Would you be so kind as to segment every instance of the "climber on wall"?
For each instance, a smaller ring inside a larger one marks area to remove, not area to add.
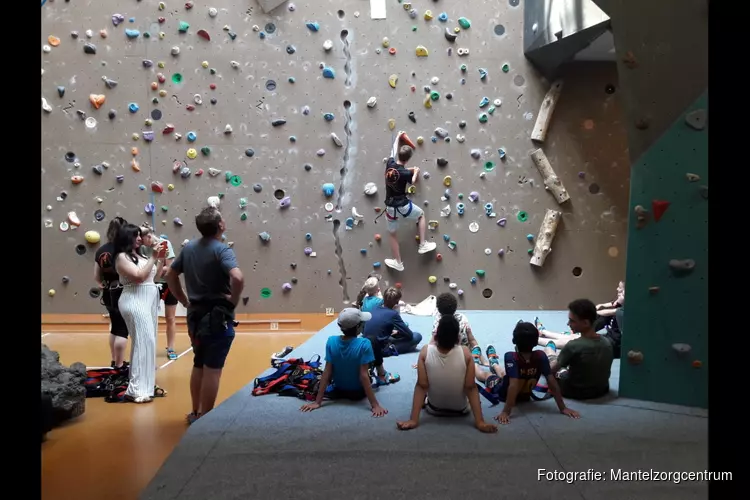
[[[420,169],[416,167],[407,168],[406,164],[412,157],[415,146],[404,131],[400,131],[395,138],[390,156],[386,163],[385,176],[386,186],[385,213],[393,258],[383,260],[387,266],[398,271],[404,271],[404,265],[401,259],[400,248],[396,233],[398,229],[399,219],[417,221],[419,230],[419,255],[435,250],[436,246],[435,242],[425,240],[426,228],[426,223],[423,210],[407,197],[408,184],[416,184],[419,178]]]

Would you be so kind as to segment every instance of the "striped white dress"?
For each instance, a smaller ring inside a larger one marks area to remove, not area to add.
[[[120,281],[123,286],[123,291],[118,303],[120,312],[126,322],[131,340],[131,357],[129,384],[125,396],[134,398],[136,402],[142,402],[154,397],[156,370],[156,339],[158,316],[159,294],[157,286],[154,281],[156,270],[156,265],[154,265],[147,279],[141,283],[133,283],[126,277],[120,274]],[[148,260],[139,256],[137,265],[141,269],[148,264]]]

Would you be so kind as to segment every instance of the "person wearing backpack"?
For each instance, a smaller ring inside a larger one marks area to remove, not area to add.
[[[305,413],[321,408],[324,398],[360,401],[366,398],[370,404],[373,417],[382,417],[389,412],[379,404],[372,388],[369,370],[371,362],[382,367],[383,360],[382,356],[377,356],[373,347],[373,343],[370,339],[359,337],[365,322],[370,320],[372,315],[355,308],[346,308],[339,313],[338,323],[343,335],[334,335],[329,337],[326,344],[325,357],[326,364],[320,381],[318,393],[314,402],[303,405],[300,410]]]

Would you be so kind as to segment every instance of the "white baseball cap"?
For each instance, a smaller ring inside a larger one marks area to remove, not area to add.
[[[373,316],[367,312],[363,312],[356,308],[345,308],[339,313],[338,324],[342,329],[347,330],[356,327],[359,323],[369,321]]]

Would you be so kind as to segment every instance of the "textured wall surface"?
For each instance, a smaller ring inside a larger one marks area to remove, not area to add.
[[[43,54],[43,94],[52,112],[41,111],[43,131],[43,311],[50,313],[101,311],[98,300],[89,299],[95,245],[86,245],[83,233],[94,229],[104,235],[109,219],[117,214],[135,222],[153,221],[176,245],[196,235],[193,218],[209,197],[223,193],[221,209],[247,282],[244,312],[281,311],[319,312],[353,299],[373,264],[389,256],[384,217],[374,224],[375,209],[383,200],[383,159],[389,152],[393,135],[387,123],[391,118],[413,138],[425,137],[412,162],[432,176],[419,182],[413,202],[426,205],[427,219],[439,221],[439,228],[427,236],[436,240],[443,260],[437,263],[435,253],[417,256],[414,227],[401,226],[400,235],[406,270],[399,274],[380,268],[387,282],[402,282],[407,302],[449,289],[444,276],[464,290],[464,307],[472,309],[560,309],[578,295],[605,301],[623,275],[629,180],[628,151],[614,64],[572,65],[543,149],[571,196],[549,258],[541,270],[530,267],[526,234],[537,234],[546,209],[558,207],[528,155],[538,147],[528,139],[549,82],[540,79],[523,56],[523,5],[518,0],[476,0],[465,10],[453,2],[414,1],[415,19],[395,0],[387,0],[387,20],[370,20],[369,2],[357,0],[286,3],[266,16],[254,1],[213,0],[216,18],[202,2],[187,11],[184,2],[171,2],[160,12],[157,2],[47,2],[42,8],[43,43],[51,49]],[[485,125],[478,122],[479,103],[484,96],[503,101]],[[443,34],[463,15],[473,22],[451,45]],[[457,194],[480,193],[479,204],[468,202],[465,216],[456,216]],[[80,228],[62,231],[58,228],[72,210],[82,221]],[[423,105],[426,85],[441,94],[429,109]],[[445,175],[453,178],[451,201],[441,202]],[[430,141],[437,126],[449,130],[451,141]],[[364,216],[362,223],[346,231],[353,207]],[[378,195],[366,198],[362,190],[369,181],[379,185]],[[291,198],[291,207],[280,210],[276,190]],[[89,101],[89,95],[105,95],[106,102],[96,110]],[[335,184],[335,195],[327,199],[320,189],[325,182]],[[192,172],[186,179],[172,171],[175,161]],[[497,165],[483,180],[479,175],[488,160]],[[492,202],[497,218],[485,217],[483,205]],[[469,283],[478,268],[487,273],[475,286]],[[429,50],[429,57],[416,57],[415,50],[420,43]],[[152,194],[151,181],[163,183],[164,194]],[[226,172],[241,176],[237,187],[226,181]],[[297,278],[293,291],[283,294],[281,285]],[[321,63],[335,71],[335,79],[324,78]],[[449,203],[453,211],[449,218],[440,217],[440,209]],[[452,251],[443,240],[445,233],[459,245]],[[263,245],[257,234],[268,231],[272,241]],[[260,299],[263,286],[274,291],[272,298]],[[515,216],[523,209],[530,216],[523,224]],[[436,167],[439,156],[450,160],[447,168]],[[84,53],[85,43],[96,45],[96,54]],[[157,208],[153,217],[143,210],[149,202]],[[399,75],[396,88],[389,87],[389,75]],[[320,23],[317,33],[306,27],[307,21]],[[304,247],[312,247],[317,257],[305,257]],[[112,15],[121,14],[125,20],[115,27]],[[480,161],[470,157],[474,148],[483,152]],[[458,57],[458,47],[470,49],[469,56]],[[343,147],[334,146],[331,133],[342,139]],[[381,46],[386,36],[396,55]],[[124,30],[139,30],[137,38],[128,38]],[[479,232],[469,232],[470,222],[479,222]],[[427,21],[422,15],[431,8],[435,19]],[[365,105],[370,97],[378,98],[374,109]],[[81,184],[70,183],[73,175],[85,177]],[[190,24],[185,33],[179,33],[180,21]],[[504,161],[499,160],[498,147],[508,152]],[[272,127],[275,119],[286,119],[286,125]],[[77,255],[76,245],[87,247],[85,255]],[[222,170],[218,177],[209,176],[209,168]],[[323,208],[328,201],[336,207],[330,214]],[[99,223],[94,216],[98,209],[106,213]],[[196,148],[197,158],[188,158],[188,148]],[[508,221],[504,229],[495,223],[504,216]],[[437,18],[444,9],[449,19],[444,23]],[[436,285],[428,284],[430,274],[439,277]],[[489,299],[482,297],[484,288],[494,291]],[[92,168],[107,163],[100,176]],[[333,42],[329,53],[323,49],[325,40]],[[210,35],[210,42],[197,33],[202,29]],[[103,76],[118,83],[111,89]],[[135,158],[141,172],[131,169]]]

